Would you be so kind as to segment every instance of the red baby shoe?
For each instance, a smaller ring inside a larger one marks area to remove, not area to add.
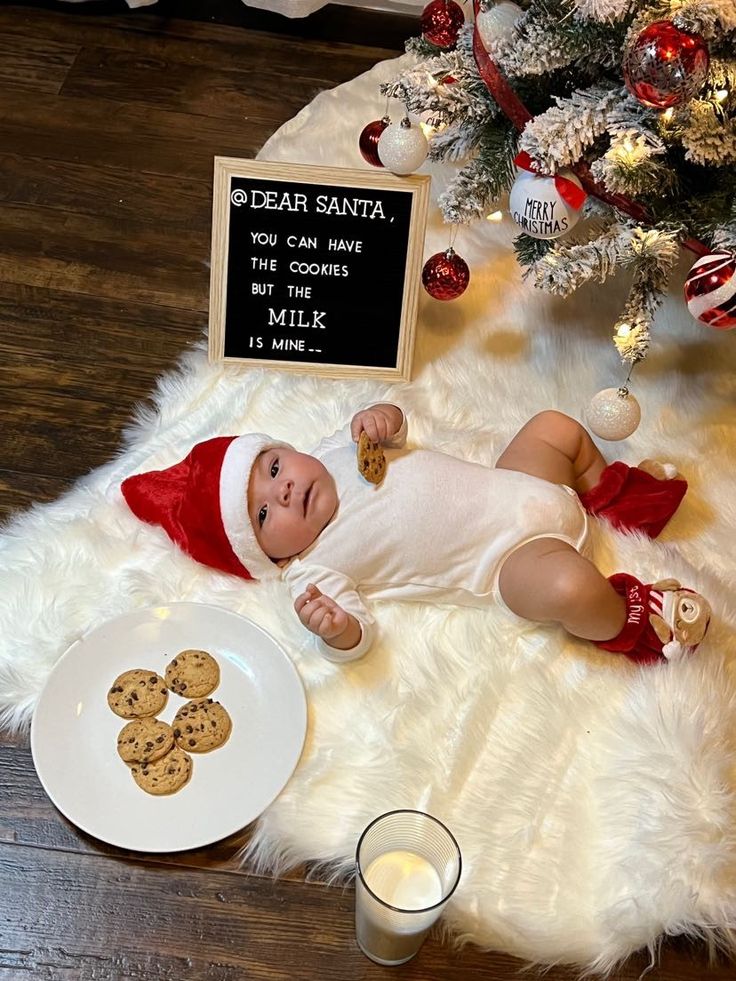
[[[643,584],[633,576],[621,572],[608,578],[617,592],[626,599],[627,620],[620,633],[612,640],[595,642],[599,648],[621,654],[639,663],[650,663],[662,660],[675,660],[693,652],[704,638],[711,618],[711,607],[705,598],[693,591],[682,587],[676,579],[669,579],[650,584]]]
[[[614,527],[624,531],[639,531],[651,538],[656,538],[677,509],[687,490],[688,482],[677,473],[672,465],[646,460],[637,467],[631,467],[619,460],[605,468],[596,486],[578,496],[587,511],[610,522]]]

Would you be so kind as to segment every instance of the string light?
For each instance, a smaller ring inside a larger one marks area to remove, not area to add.
[[[486,216],[486,220],[493,222],[497,222],[503,220],[503,212],[499,210],[491,213]]]

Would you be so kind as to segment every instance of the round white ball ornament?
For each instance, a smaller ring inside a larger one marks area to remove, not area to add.
[[[631,435],[638,427],[641,417],[641,411],[638,401],[625,387],[604,389],[593,396],[586,412],[586,420],[592,432],[601,438],[610,441],[622,440]]]
[[[520,170],[511,189],[509,197],[509,211],[514,221],[527,235],[539,239],[556,239],[574,227],[580,216],[580,211],[567,203],[559,192],[554,177],[541,175],[525,170]],[[560,177],[567,179],[581,189],[581,182],[572,171],[564,169],[559,172]]]
[[[485,48],[489,51],[491,42],[503,40],[511,36],[514,26],[523,13],[523,9],[514,3],[503,0],[486,10],[480,11],[476,19],[479,34]]]
[[[428,151],[428,142],[421,128],[417,125],[413,125],[406,116],[399,125],[391,125],[386,128],[381,135],[377,145],[378,157],[385,168],[397,175],[404,175],[412,173],[418,169],[426,159]]]

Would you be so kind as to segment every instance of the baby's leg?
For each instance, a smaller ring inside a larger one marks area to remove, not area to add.
[[[596,485],[606,465],[605,460],[582,425],[567,415],[553,410],[546,410],[534,416],[514,437],[495,464],[499,468],[521,471],[555,483],[566,484],[581,494]]]
[[[499,590],[506,605],[517,615],[534,621],[559,623],[574,636],[595,641],[610,640],[618,635],[626,622],[626,602],[594,565],[563,541],[551,538],[535,539],[513,552],[503,564],[499,578]]]

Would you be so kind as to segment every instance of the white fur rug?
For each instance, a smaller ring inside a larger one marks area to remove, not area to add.
[[[736,759],[736,678],[732,589],[736,535],[733,474],[736,461],[736,334],[719,335],[691,321],[677,290],[659,317],[652,356],[635,375],[634,391],[643,406],[643,423],[627,443],[607,445],[608,454],[636,462],[645,455],[674,460],[692,481],[684,506],[656,544],[597,528],[594,549],[603,571],[629,570],[647,581],[671,574],[710,597],[716,615],[709,637],[691,661],[643,670],[547,627],[523,626],[499,610],[475,611],[385,602],[377,611],[384,630],[381,644],[362,661],[340,668],[315,656],[280,583],[257,586],[205,570],[176,551],[162,532],[140,525],[122,504],[117,485],[130,472],[172,464],[202,437],[256,429],[293,442],[305,450],[369,401],[390,396],[407,408],[412,441],[491,464],[511,436],[535,411],[553,406],[578,417],[590,395],[623,379],[609,335],[625,284],[585,289],[570,300],[554,300],[523,284],[510,246],[513,228],[487,225],[460,232],[456,247],[472,266],[471,286],[462,300],[442,305],[423,295],[414,382],[392,387],[373,382],[335,381],[209,366],[201,349],[186,356],[181,371],[160,381],[156,411],[142,411],[121,457],[85,479],[61,500],[19,517],[0,538],[0,707],[5,727],[26,723],[51,665],[79,633],[123,611],[179,600],[210,602],[244,613],[273,633],[293,656],[309,692],[310,730],[302,761],[287,789],[261,819],[247,860],[276,872],[305,859],[330,863],[337,873],[349,871],[358,834],[370,819],[385,810],[404,806],[425,808],[450,824],[462,847],[465,872],[446,919],[455,935],[538,962],[570,962],[601,971],[666,934],[693,933],[727,944],[736,919],[736,851],[733,778]],[[383,114],[377,85],[398,69],[389,62],[317,99],[269,140],[262,158],[360,167],[356,136],[366,122]],[[449,237],[434,211],[425,255],[446,247]],[[447,176],[437,170],[435,192]]]

